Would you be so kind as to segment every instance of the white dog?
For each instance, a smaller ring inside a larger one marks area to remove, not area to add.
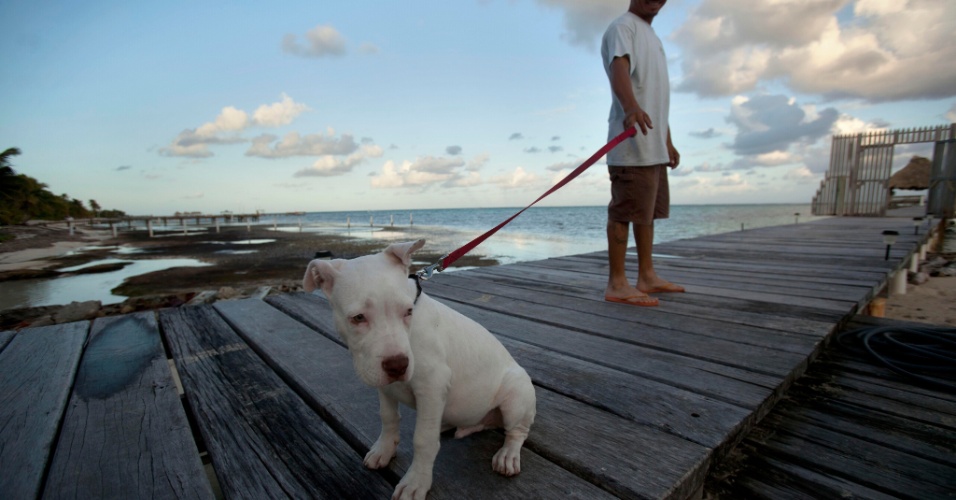
[[[396,488],[393,498],[424,499],[431,486],[433,465],[440,446],[440,432],[457,426],[456,439],[487,428],[505,428],[505,443],[492,459],[492,467],[498,473],[509,476],[520,473],[520,451],[534,420],[536,403],[535,392],[529,376],[514,360],[501,343],[482,326],[422,293],[408,275],[412,253],[424,246],[424,239],[413,242],[391,245],[382,253],[349,260],[312,260],[304,276],[305,291],[321,288],[330,301],[337,331],[350,350],[356,372],[363,382],[378,389],[382,424],[381,434],[364,459],[365,466],[374,469],[386,466],[395,455],[399,437],[399,402],[417,410],[414,437],[414,454],[411,466]]]

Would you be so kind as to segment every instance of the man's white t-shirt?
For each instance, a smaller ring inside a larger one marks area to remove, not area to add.
[[[607,164],[614,166],[649,166],[669,163],[669,157],[666,144],[668,128],[669,102],[670,92],[666,58],[662,44],[650,24],[628,11],[611,23],[602,40],[602,56],[605,69],[610,78],[610,64],[615,57],[629,56],[632,88],[637,102],[650,117],[653,128],[644,136],[639,128],[636,136],[621,143],[607,154]],[[612,103],[609,119],[608,141],[623,132],[625,114],[621,104],[612,92]]]

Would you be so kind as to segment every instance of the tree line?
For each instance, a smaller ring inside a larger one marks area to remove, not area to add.
[[[30,220],[62,220],[68,217],[76,218],[103,217],[120,217],[126,214],[120,210],[103,210],[95,200],[89,200],[89,207],[85,206],[82,201],[71,197],[66,194],[56,195],[49,191],[47,185],[25,174],[17,174],[12,166],[11,158],[22,153],[18,148],[9,148],[0,154],[0,225],[23,224]]]

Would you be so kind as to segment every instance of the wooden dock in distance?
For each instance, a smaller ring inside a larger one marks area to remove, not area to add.
[[[686,286],[687,294],[663,295],[659,308],[636,308],[602,301],[607,267],[603,252],[442,274],[425,284],[425,292],[482,323],[501,339],[537,385],[538,416],[523,454],[523,473],[513,479],[492,473],[489,461],[503,438],[499,432],[482,432],[458,441],[443,435],[431,498],[611,498],[686,498],[699,494],[708,471],[766,415],[825,346],[830,336],[873,298],[926,239],[926,223],[916,235],[911,219],[834,218],[803,224],[736,232],[657,245],[659,273]],[[386,471],[367,471],[360,460],[379,432],[377,395],[354,376],[349,355],[334,333],[326,300],[311,294],[285,294],[258,300],[230,301],[0,334],[0,497],[212,497],[217,487],[226,498],[317,497],[387,498],[410,462],[413,419],[406,408],[399,454]],[[885,261],[881,231],[897,229],[901,236]],[[180,397],[167,356],[182,382]]]

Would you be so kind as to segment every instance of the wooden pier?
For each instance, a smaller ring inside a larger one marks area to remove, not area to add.
[[[839,218],[676,241],[656,246],[658,272],[686,287],[688,293],[662,295],[660,308],[641,308],[603,302],[607,263],[603,252],[441,274],[424,284],[427,293],[481,323],[498,336],[536,383],[539,413],[522,456],[522,474],[506,479],[493,473],[489,462],[504,436],[489,430],[458,441],[443,435],[431,498],[685,498],[699,495],[708,472],[765,417],[826,346],[831,336],[874,298],[927,240],[927,222],[916,228],[910,218]],[[377,395],[354,376],[350,356],[335,335],[327,302],[318,296],[302,293],[178,308],[0,334],[0,498],[131,498],[152,497],[209,498],[220,493],[227,498],[387,498],[411,461],[412,412],[404,408],[400,452],[385,471],[367,471],[360,460],[379,433]],[[884,230],[901,233],[885,260]]]

